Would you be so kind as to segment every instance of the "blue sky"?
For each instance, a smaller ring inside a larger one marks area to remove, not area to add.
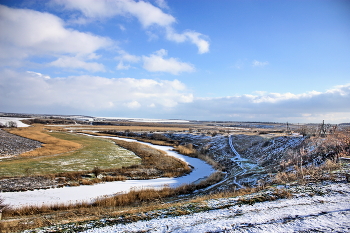
[[[0,1],[0,112],[15,112],[65,114],[79,114],[104,116],[204,120],[301,122],[319,122],[323,120],[330,123],[350,122],[350,2],[333,0],[280,0],[276,1],[248,0],[155,0],[145,1],[123,0],[88,0],[12,1]]]

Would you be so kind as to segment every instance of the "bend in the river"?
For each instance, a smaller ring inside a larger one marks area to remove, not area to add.
[[[180,159],[190,164],[193,168],[191,173],[181,177],[171,178],[162,178],[147,180],[132,180],[109,182],[92,185],[86,185],[74,187],[66,187],[43,190],[39,190],[20,192],[15,192],[1,193],[0,197],[4,198],[6,204],[8,204],[13,207],[18,207],[28,205],[35,205],[39,206],[60,203],[76,203],[84,201],[93,201],[99,198],[127,192],[134,188],[151,187],[158,188],[167,185],[171,187],[176,187],[185,184],[189,184],[205,178],[212,174],[215,170],[212,166],[199,159],[186,156],[178,153],[172,150],[173,148],[169,146],[164,146],[154,145],[150,143],[141,142],[133,139],[122,138],[106,136],[98,136],[96,137],[112,138],[141,143],[151,146],[157,149],[165,151],[169,155]]]

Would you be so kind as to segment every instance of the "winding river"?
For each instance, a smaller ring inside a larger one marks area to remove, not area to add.
[[[5,199],[5,204],[8,204],[12,207],[19,207],[29,205],[35,205],[37,206],[61,203],[76,203],[84,201],[93,201],[99,198],[105,197],[121,193],[125,193],[133,189],[138,189],[144,187],[149,187],[158,188],[167,185],[171,187],[174,187],[195,182],[207,177],[215,171],[213,167],[201,160],[196,158],[192,158],[178,153],[172,150],[173,148],[169,146],[161,146],[130,139],[102,136],[104,138],[113,138],[127,141],[143,143],[157,149],[165,151],[168,155],[173,156],[182,160],[194,167],[190,174],[181,177],[173,178],[162,178],[147,180],[132,180],[109,182],[101,183],[93,185],[88,185],[73,187],[54,188],[54,189],[28,191],[22,192],[14,192],[0,193],[0,197]]]

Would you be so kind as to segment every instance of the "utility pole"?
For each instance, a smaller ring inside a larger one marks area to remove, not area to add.
[[[290,129],[289,124],[287,121],[286,128],[286,132],[287,134],[291,134],[291,130]]]
[[[319,136],[324,137],[326,136],[326,130],[327,130],[324,123],[324,119],[320,127]]]

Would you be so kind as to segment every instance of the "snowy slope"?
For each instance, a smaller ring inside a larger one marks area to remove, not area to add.
[[[289,186],[284,189],[267,189],[260,192],[239,197],[214,199],[195,203],[189,203],[177,208],[183,212],[187,211],[188,214],[176,216],[176,208],[172,207],[137,214],[145,220],[142,220],[130,223],[124,223],[122,217],[97,220],[88,222],[67,224],[58,226],[53,226],[40,229],[27,231],[28,232],[78,232],[93,233],[132,232],[172,232],[187,233],[192,232],[196,233],[213,232],[282,232],[350,232],[350,184],[342,182],[335,183],[311,184],[304,186]],[[292,194],[292,198],[288,199],[282,198],[271,201],[263,201],[252,204],[245,204],[241,200],[255,200],[259,197],[267,196],[272,197],[275,190],[286,190]]]
[[[288,232],[307,231],[330,232],[348,232],[350,229],[350,186],[347,184],[332,184],[322,188],[329,193],[322,196],[304,196],[268,202],[257,203],[253,205],[235,205],[234,200],[230,200],[233,205],[227,208],[219,209],[220,205],[227,205],[228,199],[208,201],[208,205],[216,205],[218,209],[194,214],[174,217],[152,219],[148,221],[140,221],[129,224],[122,224],[89,230],[85,232],[91,233],[114,232]]]

